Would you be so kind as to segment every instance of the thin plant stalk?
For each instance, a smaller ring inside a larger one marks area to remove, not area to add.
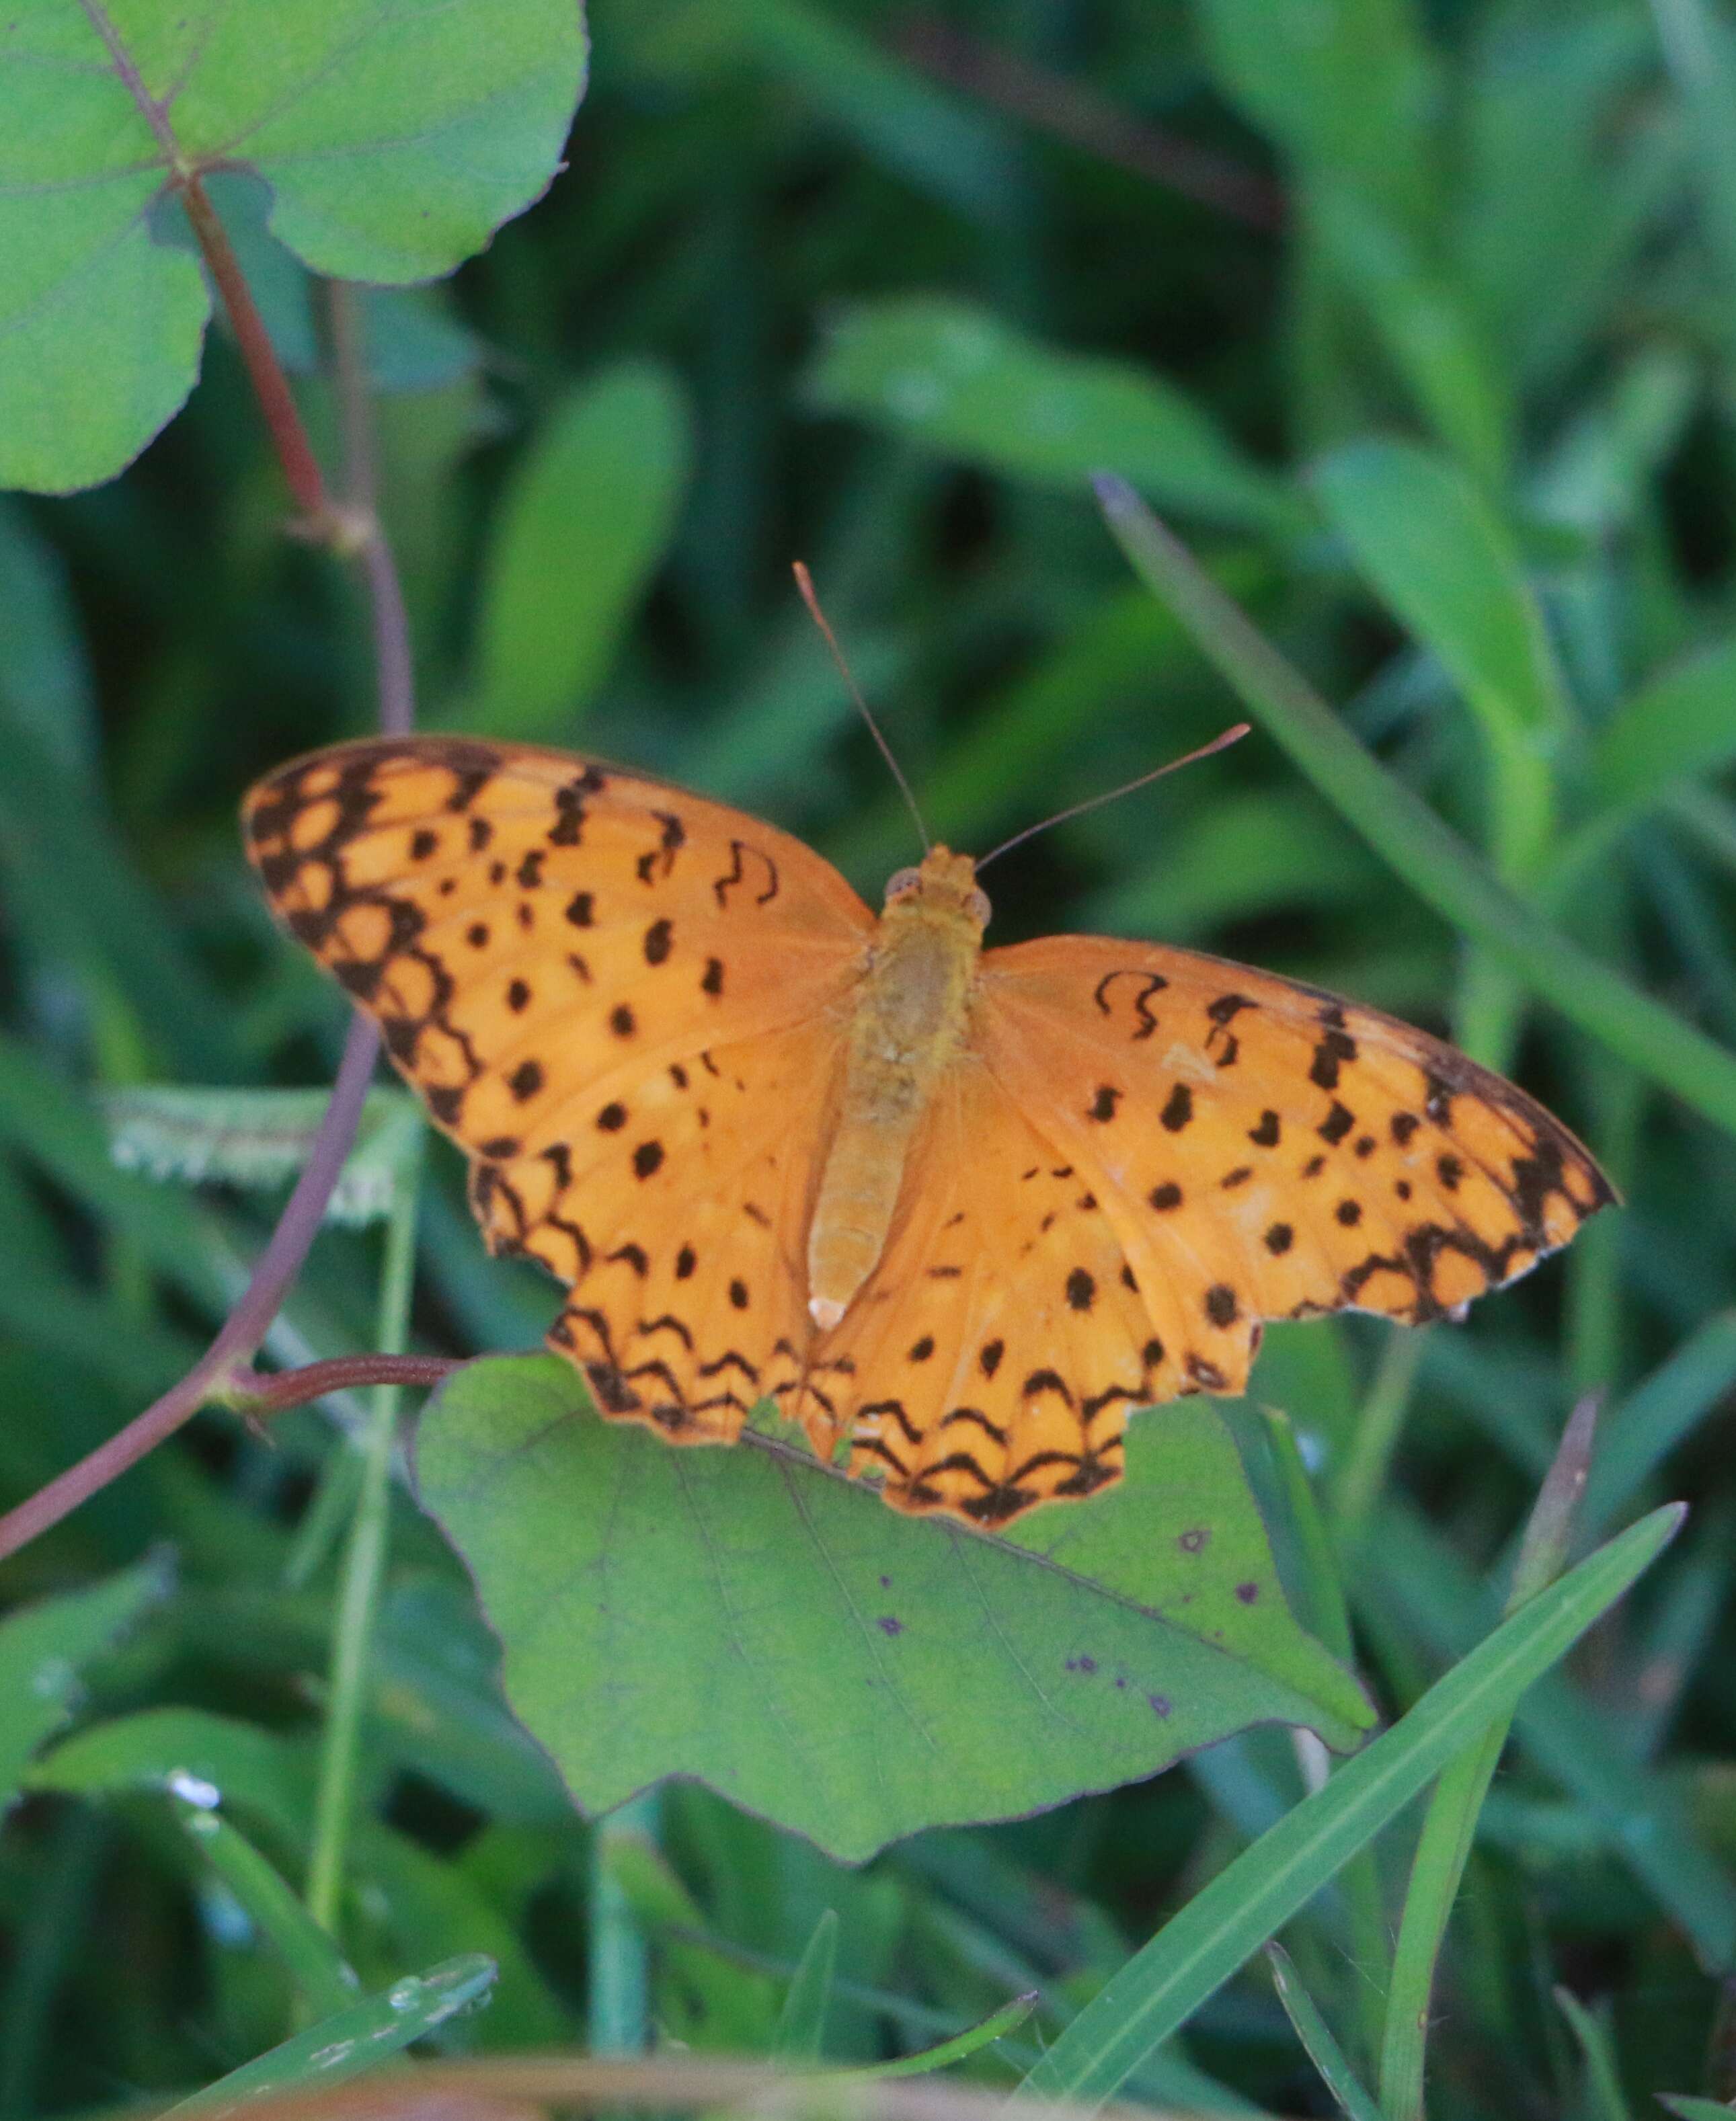
[[[1444,1768],[1430,1801],[1417,1843],[1393,1957],[1379,2082],[1379,2100],[1385,2121],[1423,2121],[1427,2025],[1436,1964],[1474,1840],[1482,1807],[1505,1745],[1511,1715],[1497,1719]],[[1503,1617],[1510,1617],[1553,1580],[1566,1564],[1589,1471],[1598,1401],[1589,1396],[1573,1411],[1527,1527]]]
[[[1363,1531],[1384,1488],[1392,1457],[1397,1446],[1426,1344],[1427,1329],[1390,1331],[1343,1458],[1333,1470],[1329,1495],[1342,1553],[1352,1558]]]
[[[1506,1743],[1510,1719],[1501,1719],[1446,1767],[1431,1796],[1417,1842],[1388,1985],[1379,2077],[1379,2103],[1385,2121],[1422,2121],[1428,2019],[1440,1949],[1470,1854],[1482,1805]]]
[[[653,1789],[628,1800],[600,1820],[593,1839],[589,1873],[587,2031],[590,2053],[600,2055],[638,2053],[646,2049],[650,2025],[649,1944],[609,1861],[609,1843],[632,1834],[655,1843],[660,1821],[660,1797]]]
[[[329,1681],[306,1898],[310,1913],[327,1932],[336,1934],[356,1790],[362,1722],[389,1536],[391,1471],[402,1387],[387,1382],[376,1387],[363,1449],[362,1472],[334,1620]],[[400,1176],[387,1222],[377,1336],[381,1353],[400,1354],[406,1342],[414,1273],[419,1163]]]

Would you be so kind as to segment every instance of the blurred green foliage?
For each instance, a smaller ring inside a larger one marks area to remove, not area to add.
[[[1085,483],[1119,472],[1332,702],[1344,725],[1486,859],[1547,930],[1642,989],[1669,1024],[1736,1042],[1736,27],[1714,0],[595,0],[592,82],[567,169],[450,282],[370,299],[366,355],[378,400],[382,506],[410,607],[426,723],[584,746],[762,809],[812,839],[872,898],[912,835],[839,681],[792,593],[804,557],[939,837],[978,848],[1206,739],[1239,711],[1187,626],[1131,577]],[[325,1670],[344,1531],[365,1485],[358,1405],[304,1410],[269,1441],[206,1416],[7,1568],[30,1725],[9,1723],[7,1755],[44,1741],[0,1841],[0,2116],[167,2091],[264,2057],[415,1975],[435,2046],[502,2049],[654,2035],[866,2062],[961,2033],[1028,1990],[1033,2018],[966,2067],[1001,2083],[1051,2044],[1136,1947],[1295,1802],[1319,1766],[1274,1731],[1196,1755],[1185,1768],[1020,1823],[922,1834],[854,1872],[691,1783],[591,1828],[505,1712],[492,1644],[453,1556],[394,1483],[338,1956],[294,1919],[314,1831]],[[1263,734],[1213,762],[1057,829],[992,878],[1001,938],[1118,926],[1211,948],[1406,1014],[1510,1068],[1591,1142],[1626,1195],[1561,1261],[1429,1336],[1413,1366],[1360,1320],[1269,1337],[1255,1396],[1281,1409],[1296,1463],[1251,1409],[1237,1439],[1277,1530],[1277,1564],[1314,1626],[1346,1608],[1360,1669],[1385,1712],[1406,1708],[1493,1623],[1517,1527],[1582,1391],[1608,1396],[1589,1531],[1669,1493],[1696,1514],[1628,1604],[1524,1706],[1480,1822],[1428,2043],[1431,2113],[1472,2116],[1636,2112],[1653,2093],[1734,2095],[1736,1147],[1574,1014],[1571,977],[1535,979],[1465,940]],[[278,472],[232,345],[216,327],[186,412],[122,478],[57,501],[0,500],[0,1500],[10,1503],[118,1429],[184,1370],[234,1297],[268,1226],[240,1185],[192,1193],[115,1166],[98,1098],[150,1083],[253,1089],[329,1080],[342,1004],[271,930],[240,860],[233,810],[257,773],[373,714],[365,612],[319,554],[285,537]],[[1402,1821],[1288,1927],[1298,1981],[1342,2053],[1370,2082],[1412,1830]],[[1224,1987],[1125,2085],[1215,2110],[1328,2110],[1274,1990],[1258,1967]],[[438,1154],[421,1206],[414,1345],[434,1351],[534,1343],[554,1304],[548,1284],[486,1258]],[[329,459],[334,422],[304,264],[265,229],[259,175],[215,188],[304,409]],[[381,1233],[366,1222],[323,1234],[268,1351],[281,1361],[374,1345]],[[161,312],[124,276],[84,286],[91,352],[67,388],[114,394],[129,314],[177,339],[198,305],[170,216],[127,268],[170,291]],[[202,1782],[225,1792],[224,1836],[189,1825]]]

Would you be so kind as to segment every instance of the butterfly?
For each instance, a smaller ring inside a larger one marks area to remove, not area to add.
[[[242,812],[249,851],[276,916],[379,1024],[390,1059],[470,1160],[469,1199],[492,1252],[537,1260],[569,1289],[548,1341],[582,1369],[599,1410],[681,1444],[730,1443],[766,1400],[898,1508],[998,1527],[1045,1500],[1085,1496],[1118,1477],[1129,1411],[1190,1393],[1241,1391],[1265,1322],[1358,1308],[1414,1324],[1452,1316],[1563,1244],[1614,1193],[1582,1144],[1534,1100],[1438,1040],[1319,990],[1209,956],[1146,943],[1066,935],[982,950],[990,910],[969,858],[938,846],[891,879],[878,918],[820,855],[748,814],[631,771],[559,752],[441,735],[342,744],[282,767],[250,790]]]

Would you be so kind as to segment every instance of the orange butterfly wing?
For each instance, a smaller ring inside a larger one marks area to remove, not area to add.
[[[1184,1368],[1215,1390],[1244,1382],[1255,1322],[1355,1308],[1420,1324],[1525,1273],[1615,1195],[1584,1146],[1533,1099],[1449,1047],[1389,1017],[1301,985],[1201,954],[1094,937],[1046,939],[989,953],[982,966],[982,1048],[989,1069],[1040,1130],[1074,1159],[1100,1194],[1141,1280],[1187,1291]]]
[[[982,959],[972,1009],[969,1055],[950,1079],[919,1140],[898,1219],[879,1267],[820,1353],[796,1407],[820,1451],[848,1436],[855,1471],[880,1476],[894,1505],[1001,1523],[1043,1499],[1085,1494],[1116,1477],[1128,1410],[1195,1391],[1244,1389],[1263,1322],[1355,1308],[1424,1323],[1524,1273],[1615,1196],[1584,1147],[1532,1098],[1426,1034],[1318,991],[1195,953],[1073,935],[989,951]]]
[[[728,1441],[807,1339],[800,1247],[852,986],[859,976],[873,918],[830,865],[788,836],[686,792],[561,753],[427,736],[340,745],[284,767],[251,790],[243,809],[249,850],[277,916],[380,1023],[391,1060],[472,1160],[471,1197],[492,1249],[536,1257],[576,1291],[550,1337],[587,1369],[605,1411],[646,1421],[679,1442]]]
[[[1152,1312],[1165,1311],[1167,1292],[1138,1288],[1112,1221],[1085,1179],[979,1063],[964,1063],[945,1078],[914,1145],[906,1186],[882,1258],[838,1325],[819,1344],[800,1388],[783,1410],[805,1424],[819,1456],[848,1438],[852,1472],[883,1480],[885,1499],[906,1511],[939,1510],[992,1526],[1052,1496],[1083,1496],[1117,1477],[1127,1410],[1189,1391]]]

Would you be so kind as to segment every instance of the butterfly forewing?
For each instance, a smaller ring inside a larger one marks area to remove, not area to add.
[[[1258,1322],[1354,1308],[1424,1323],[1517,1276],[1570,1238],[1584,1217],[1614,1196],[1586,1150],[1537,1102],[1455,1051],[1389,1018],[1269,975],[1192,953],[1076,936],[1017,945],[986,955],[978,1022],[986,1062],[1026,1114],[1092,1181],[1143,1284],[1169,1284],[1189,1322],[1180,1359],[1222,1367],[1226,1341]]]
[[[590,1364],[606,1411],[637,1415],[692,1441],[735,1434],[754,1374],[771,1375],[775,1342],[805,1324],[796,1232],[824,1131],[820,1115],[873,920],[836,872],[799,842],[721,805],[569,755],[437,738],[341,745],[284,767],[252,790],[243,812],[250,851],[278,916],[380,1024],[393,1061],[473,1160],[472,1197],[494,1249],[532,1255],[581,1290],[560,1325],[560,1345]],[[734,1297],[751,1286],[751,1317]]]

